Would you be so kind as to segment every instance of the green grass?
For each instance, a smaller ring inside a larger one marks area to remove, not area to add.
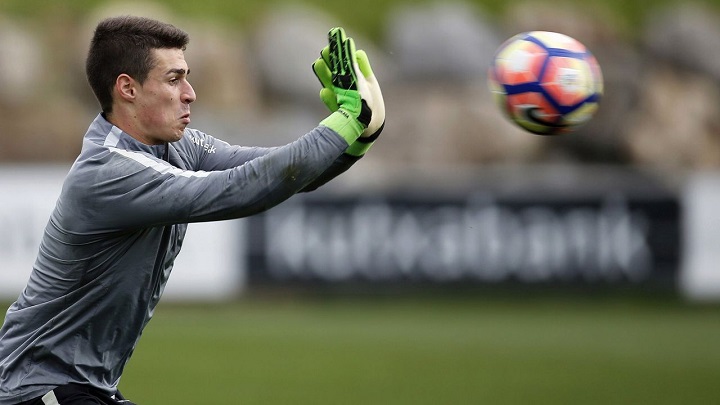
[[[270,301],[250,300],[233,304],[202,307],[161,305],[141,341],[119,385],[126,395],[141,404],[429,404],[640,404],[717,403],[720,399],[720,347],[720,308],[695,308],[674,302],[621,299],[565,299],[550,297],[522,299],[463,299],[430,298]]]

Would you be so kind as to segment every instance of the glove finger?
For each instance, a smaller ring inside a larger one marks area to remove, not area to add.
[[[344,50],[342,64],[343,62],[343,69],[346,73],[347,79],[346,78],[347,84],[345,88],[353,90],[357,90],[357,85],[358,79],[356,73],[355,66],[355,62],[356,54],[354,40],[351,38],[347,38],[344,43]]]
[[[335,75],[344,75],[345,73],[342,69],[342,62],[344,49],[343,44],[346,38],[344,31],[341,27],[331,28],[328,34],[330,64],[330,68],[334,76]]]
[[[337,103],[337,97],[335,93],[331,89],[327,88],[320,89],[320,97],[323,102],[330,111],[333,112],[338,111],[339,107]]]
[[[346,36],[344,29],[339,26],[330,30],[328,34],[329,42],[329,53],[331,64],[330,69],[332,73],[332,80],[335,87],[347,90],[357,90],[357,79],[354,68],[355,48],[354,41],[350,38]]]
[[[323,87],[328,88],[333,88],[332,79],[332,74],[325,61],[321,57],[312,64],[313,71]]]
[[[330,48],[329,46],[330,45],[326,46],[321,50],[320,55],[321,59],[325,62],[326,66],[331,66],[330,57],[329,52],[330,54]]]
[[[365,78],[369,78],[374,76],[372,69],[370,65],[369,58],[364,50],[356,50],[356,60],[360,69],[360,70]]]

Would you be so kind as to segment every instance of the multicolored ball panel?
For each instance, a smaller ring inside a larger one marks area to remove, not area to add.
[[[536,134],[549,135],[571,132],[588,121],[597,109],[597,104],[603,91],[603,81],[599,66],[593,55],[578,41],[566,35],[552,32],[535,31],[516,35],[504,43],[497,52],[489,71],[489,85],[497,103],[509,119],[524,129]]]

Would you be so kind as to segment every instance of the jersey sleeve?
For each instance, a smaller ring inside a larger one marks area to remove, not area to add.
[[[197,163],[193,166],[198,170],[207,171],[225,170],[240,166],[247,162],[272,152],[278,148],[270,147],[246,147],[233,145],[197,130],[188,130],[187,136],[189,143],[195,147],[186,153],[193,154]],[[346,171],[356,163],[361,157],[343,153],[323,172],[299,192],[307,192],[315,190]]]
[[[81,166],[86,169],[71,174],[73,179],[63,191],[69,206],[79,207],[72,214],[100,232],[120,229],[157,226],[178,223],[211,221],[238,218],[264,211],[287,199],[310,184],[333,165],[347,147],[344,140],[327,128],[318,127],[296,141],[284,146],[258,152],[241,151],[246,155],[236,161],[239,165],[223,170],[183,170],[146,154],[110,148],[104,156]],[[260,156],[249,159],[255,152]]]
[[[230,169],[240,166],[251,160],[265,155],[278,148],[262,147],[248,147],[233,145],[197,130],[191,129],[187,129],[185,135],[186,141],[185,143],[186,149],[185,153],[193,158],[191,165],[194,170],[207,171],[214,171]]]

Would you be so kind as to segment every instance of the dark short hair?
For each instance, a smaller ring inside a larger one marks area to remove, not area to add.
[[[105,19],[97,25],[90,46],[86,62],[86,73],[88,81],[104,113],[110,113],[112,109],[112,93],[117,77],[121,74],[126,74],[143,84],[154,64],[151,49],[185,49],[189,40],[188,34],[172,25],[148,18],[132,16],[122,16]]]

